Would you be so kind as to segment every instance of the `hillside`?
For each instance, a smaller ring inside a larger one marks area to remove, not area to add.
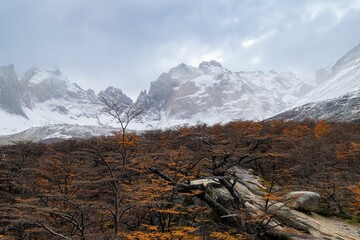
[[[357,163],[360,156],[359,123],[327,123],[323,121],[290,122],[274,121],[270,122],[235,122],[209,127],[205,125],[148,131],[136,134],[125,131],[125,135],[120,134],[83,140],[70,140],[48,144],[38,144],[30,142],[17,142],[14,146],[1,146],[0,203],[0,238],[7,239],[27,237],[41,239],[97,239],[101,238],[116,239],[330,239],[356,239],[360,237],[358,230],[360,195],[360,169]],[[287,194],[305,190],[315,192],[316,202],[304,210],[290,204],[293,199]]]

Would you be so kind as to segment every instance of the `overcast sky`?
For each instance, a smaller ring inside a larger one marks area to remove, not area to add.
[[[14,64],[16,70],[20,72],[35,66],[44,67],[58,67],[69,80],[77,83],[84,89],[92,88],[98,91],[110,85],[120,88],[131,97],[135,98],[141,90],[149,89],[151,81],[155,81],[160,74],[181,63],[197,66],[203,60],[216,60],[232,71],[251,70],[274,70],[281,71],[290,70],[301,76],[313,77],[315,70],[332,62],[360,43],[360,0],[127,0],[0,0],[0,65]]]

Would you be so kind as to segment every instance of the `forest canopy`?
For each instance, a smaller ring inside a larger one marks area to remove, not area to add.
[[[49,144],[20,141],[0,148],[2,155],[0,159],[0,239],[210,239],[244,239],[267,236],[268,232],[264,226],[264,219],[251,218],[246,209],[242,195],[232,191],[234,182],[227,177],[228,171],[235,166],[254,171],[271,191],[264,195],[267,201],[279,200],[287,192],[299,190],[315,191],[321,194],[321,214],[360,218],[360,122],[344,123],[306,120],[301,122],[275,120],[260,122],[237,121],[222,125],[208,126],[204,124],[193,126],[178,126],[170,129],[139,132],[120,131],[112,136],[87,139],[74,139]],[[196,179],[211,179],[227,189],[233,198],[231,207],[227,207],[215,199],[202,186],[191,184]],[[267,213],[262,216],[268,220],[272,216]]]

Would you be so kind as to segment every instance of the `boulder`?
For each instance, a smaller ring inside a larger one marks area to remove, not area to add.
[[[307,212],[313,212],[318,210],[320,198],[320,194],[316,193],[317,192],[305,191],[294,191],[296,192],[291,192],[286,195],[286,205],[291,208],[302,211]]]

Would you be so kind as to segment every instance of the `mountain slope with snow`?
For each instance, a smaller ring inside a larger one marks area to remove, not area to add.
[[[265,73],[261,71],[241,72],[233,72],[223,67],[220,63],[213,61],[208,62],[202,62],[198,68],[182,64],[161,75],[158,80],[152,83],[148,94],[143,92],[140,99],[136,102],[146,110],[146,115],[161,120],[162,124],[187,122],[194,123],[198,121],[208,123],[213,123],[241,119],[245,120],[262,119],[273,115],[292,105],[308,92],[315,87],[315,84],[296,77],[292,72],[285,72],[279,73],[272,71]]]
[[[356,91],[344,95],[340,97],[332,99],[309,103],[303,105],[290,110],[284,112],[273,117],[272,119],[280,118],[290,120],[301,121],[307,119],[320,119],[334,121],[352,121],[360,119],[360,91]]]
[[[102,107],[98,102],[98,97],[93,90],[84,90],[79,86],[70,82],[59,70],[50,70],[34,68],[24,73],[18,78],[12,66],[8,66],[0,68],[0,83],[4,82],[13,84],[1,84],[0,92],[9,92],[10,97],[5,95],[6,99],[0,99],[0,112],[1,118],[0,135],[5,135],[20,132],[32,127],[39,127],[52,124],[57,124],[90,125],[97,126],[105,124],[112,124],[114,120],[100,112]],[[129,98],[118,89],[110,87],[105,90],[100,92],[99,95],[112,96],[118,99],[118,103],[132,104],[132,100]]]
[[[323,76],[322,84],[308,94],[300,101],[295,105],[299,106],[306,103],[326,100],[340,97],[350,92],[356,91],[360,91],[360,44],[354,48],[347,53],[334,64],[328,72],[327,76]]]
[[[359,110],[360,102],[360,44],[347,53],[341,58],[329,69],[323,69],[318,72],[317,82],[321,82],[318,87],[307,94],[304,98],[299,100],[293,107],[282,113],[273,118],[282,118],[296,120],[302,120],[307,118],[316,119],[322,119],[340,121],[350,121],[360,119],[360,114]]]
[[[215,61],[203,62],[197,67],[181,64],[160,75],[158,79],[151,83],[149,91],[142,91],[134,104],[143,110],[142,115],[134,120],[131,127],[138,130],[143,129],[162,128],[182,124],[195,124],[199,122],[211,124],[236,120],[259,120],[271,117],[301,120],[306,118],[340,120],[346,121],[360,119],[359,108],[360,102],[360,43],[336,62],[333,66],[319,70],[316,74],[316,81],[302,79],[289,72],[275,72],[249,71],[233,72],[225,68],[219,63]],[[58,69],[52,70],[33,68],[18,77],[12,65],[0,68],[0,135],[14,134],[27,129],[37,127],[51,128],[60,124],[68,124],[64,128],[72,126],[80,132],[84,130],[81,126],[106,126],[117,126],[116,121],[102,112],[102,107],[99,103],[99,97],[111,98],[114,103],[127,105],[132,105],[133,101],[120,90],[110,86],[97,94],[92,90],[84,90],[79,86],[70,82]],[[288,112],[280,113],[287,108]]]
[[[261,71],[241,72],[232,72],[214,60],[209,62],[203,62],[197,67],[181,64],[165,73],[161,74],[157,80],[151,83],[149,92],[141,92],[136,102],[137,106],[144,110],[143,115],[135,120],[135,127],[139,129],[160,128],[184,123],[191,124],[202,122],[211,124],[240,119],[249,120],[266,118],[279,112],[293,104],[317,85],[301,79],[290,72],[279,73],[272,71],[265,73]],[[111,98],[114,103],[129,105],[133,104],[132,100],[119,89],[109,87],[98,94],[91,90],[85,91],[79,86],[70,82],[58,69],[52,70],[33,68],[23,74],[18,78],[12,66],[0,68],[0,80],[13,83],[3,91],[12,91],[20,94],[14,94],[14,99],[10,99],[13,104],[4,105],[5,100],[0,110],[2,116],[0,131],[0,135],[13,134],[29,128],[57,124],[88,125],[110,125],[115,126],[114,120],[101,111],[102,107],[99,103],[98,98],[103,97]]]
[[[83,126],[79,125],[61,124],[56,124],[52,125],[47,125],[39,127],[33,127],[19,133],[4,136],[0,136],[0,145],[3,145],[18,141],[32,141],[36,142],[40,141],[49,142],[57,141],[62,139],[81,138],[87,138],[97,136],[111,135],[117,130],[116,128],[104,126],[89,126],[85,125]]]

